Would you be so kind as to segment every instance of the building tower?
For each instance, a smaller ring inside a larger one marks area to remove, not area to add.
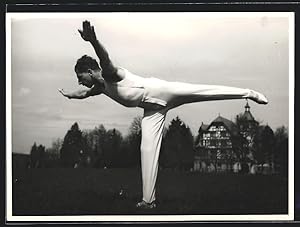
[[[242,136],[246,139],[246,144],[245,142],[244,146],[248,152],[248,157],[251,158],[252,156],[252,152],[253,142],[254,136],[257,131],[259,123],[257,122],[250,111],[250,107],[248,101],[248,99],[245,106],[245,111],[243,114],[237,115],[237,125]]]

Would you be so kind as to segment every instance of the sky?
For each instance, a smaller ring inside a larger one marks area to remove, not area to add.
[[[90,129],[102,124],[108,129],[116,128],[125,136],[134,117],[143,115],[143,110],[139,108],[127,108],[118,104],[104,95],[97,96],[82,100],[70,100],[64,97],[58,91],[59,87],[71,92],[79,88],[74,69],[75,61],[85,54],[97,58],[91,45],[82,40],[77,30],[81,28],[83,20],[89,20],[94,27],[98,38],[105,47],[115,65],[123,67],[135,74],[145,77],[155,77],[167,80],[203,84],[221,85],[254,89],[264,94],[269,100],[269,105],[261,105],[248,101],[254,118],[263,124],[267,124],[274,130],[282,125],[289,126],[289,19],[287,15],[272,13],[133,13],[75,13],[61,14],[57,13],[13,14],[9,14],[11,19],[10,24],[10,54],[11,70],[6,77],[11,78],[12,144],[13,153],[30,153],[30,149],[34,142],[49,147],[56,138],[63,138],[72,125],[77,122],[81,130]],[[203,102],[184,105],[170,111],[167,116],[166,125],[177,116],[188,125],[195,137],[202,122],[208,124],[219,115],[233,121],[237,114],[244,112],[245,100],[227,100]]]

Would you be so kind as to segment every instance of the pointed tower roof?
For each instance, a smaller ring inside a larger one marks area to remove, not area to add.
[[[250,111],[250,107],[247,99],[247,102],[245,106],[245,111],[243,115],[242,114],[242,119],[246,121],[255,121],[254,117],[253,116]]]

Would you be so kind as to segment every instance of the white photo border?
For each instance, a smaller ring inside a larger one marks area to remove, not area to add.
[[[17,216],[12,214],[12,116],[12,92],[11,57],[11,23],[14,18],[20,19],[47,18],[62,18],[97,17],[97,13],[92,12],[90,13],[34,13],[11,13],[7,12],[6,15],[6,220],[10,222],[78,222],[156,222],[183,222],[220,221],[290,221],[294,220],[294,105],[295,83],[294,79],[295,73],[295,12],[204,12],[187,12],[200,14],[206,17],[249,17],[266,16],[287,17],[289,20],[289,106],[289,149],[288,164],[289,168],[288,175],[288,214],[256,215],[89,215],[57,216]],[[113,12],[116,13],[125,13],[123,12]],[[102,14],[107,12],[100,12]]]

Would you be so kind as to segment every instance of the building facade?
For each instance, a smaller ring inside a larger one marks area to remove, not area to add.
[[[253,143],[253,139],[256,128],[257,130],[258,123],[254,118],[250,111],[250,107],[247,101],[244,113],[237,116],[236,123],[221,116],[220,115],[209,124],[202,123],[198,131],[198,136],[195,145],[195,150],[194,171],[209,172],[240,172],[246,169],[248,171],[250,167],[247,162],[251,156],[251,146]]]

